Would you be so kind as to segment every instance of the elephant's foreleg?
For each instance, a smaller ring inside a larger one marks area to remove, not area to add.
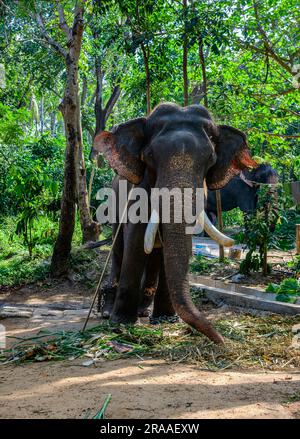
[[[102,317],[106,319],[110,318],[114,304],[116,296],[119,283],[122,263],[124,247],[123,238],[123,228],[121,227],[114,246],[112,254],[112,262],[110,276],[109,280],[108,285],[103,286],[101,290],[101,294],[98,307],[99,311],[102,311]],[[113,236],[115,236],[118,224],[113,224]]]
[[[111,317],[112,322],[117,323],[133,323],[137,320],[140,297],[140,289],[141,281],[145,265],[147,255],[145,254],[143,245],[146,226],[145,224],[133,224],[129,223],[124,225],[123,231],[124,241],[124,249],[120,276],[118,290]]]

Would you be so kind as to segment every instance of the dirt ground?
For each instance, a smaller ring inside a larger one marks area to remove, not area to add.
[[[104,361],[88,367],[82,365],[84,359],[59,362],[46,362],[18,365],[5,365],[0,368],[0,418],[84,418],[88,412],[92,416],[100,409],[107,395],[111,393],[112,397],[106,413],[107,419],[153,418],[300,418],[300,371],[291,370],[276,372],[234,370],[214,372],[203,370],[196,366],[177,362],[169,363],[162,360],[133,358],[110,361]],[[20,318],[2,320],[6,327],[8,335],[32,337],[40,328],[55,329],[78,329],[82,327],[82,319],[75,316],[67,321],[59,321],[55,318],[44,318],[43,322]],[[89,323],[94,326],[97,322],[93,320]]]
[[[300,402],[292,402],[295,395],[299,394],[300,386],[300,375],[287,373],[241,372],[226,371],[217,373],[200,370],[195,366],[183,364],[169,364],[156,360],[126,359],[103,363],[100,367],[83,367],[80,362],[41,363],[14,367],[5,367],[0,370],[0,383],[1,389],[0,418],[83,418],[88,411],[93,415],[101,408],[107,394],[111,394],[112,398],[106,413],[107,419],[153,418],[272,418],[300,418]]]
[[[240,285],[251,286],[263,290],[271,283],[280,284],[281,281],[288,277],[295,277],[295,272],[287,266],[287,263],[293,261],[295,254],[295,250],[285,251],[271,249],[268,254],[268,263],[272,266],[272,271],[266,276],[263,275],[261,271],[257,272],[253,272],[249,275],[243,275],[238,282]],[[239,273],[239,265],[240,261],[238,262],[231,260],[229,265],[216,263],[207,267],[207,271],[201,273],[214,279],[221,280],[226,280],[231,283],[231,278]],[[233,279],[232,282],[236,282]]]
[[[105,414],[108,419],[123,418],[254,418],[300,418],[300,371],[291,370],[274,372],[253,370],[244,371],[240,370],[212,372],[179,362],[168,363],[162,360],[132,358],[105,362],[87,367],[82,365],[83,359],[60,362],[46,362],[30,364],[0,366],[0,418],[84,418],[89,412],[91,417],[100,409],[107,395],[111,393],[112,399]],[[29,285],[14,289],[2,289],[0,296],[0,304],[19,304],[30,306],[44,306],[54,309],[85,309],[89,306],[93,290],[67,279],[62,283]],[[6,318],[0,322],[6,326],[8,335],[21,336],[33,336],[40,328],[55,329],[78,329],[82,327],[83,319],[75,316],[59,321],[55,317],[33,320],[22,318]],[[95,325],[97,321],[90,320],[90,325]]]

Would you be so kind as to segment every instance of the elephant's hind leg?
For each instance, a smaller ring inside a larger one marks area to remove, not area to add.
[[[111,319],[112,323],[135,323],[138,316],[138,309],[140,297],[140,289],[141,281],[145,265],[147,255],[145,254],[143,245],[146,226],[145,224],[134,224],[128,223],[124,225],[124,250],[121,271],[119,284],[116,298],[112,312]]]
[[[113,308],[117,292],[117,285],[111,285],[109,284],[102,287],[101,290],[98,301],[98,312],[101,312],[102,316],[102,318],[107,319],[109,319]]]
[[[117,293],[118,286],[120,278],[124,247],[123,236],[123,227],[121,227],[114,246],[112,254],[112,262],[110,275],[108,284],[102,287],[98,303],[98,311],[102,312],[102,317],[105,319],[109,319],[113,308]],[[113,236],[115,236],[117,230],[118,224],[113,224]]]

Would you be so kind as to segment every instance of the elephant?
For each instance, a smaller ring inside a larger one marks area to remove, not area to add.
[[[229,183],[220,190],[222,211],[226,212],[238,207],[243,212],[246,214],[252,213],[256,210],[257,202],[257,192],[260,184],[277,184],[279,180],[278,175],[276,170],[272,168],[268,163],[262,163],[257,168],[250,170],[246,170],[235,176],[229,181]],[[210,219],[214,222],[217,214],[215,191],[209,190],[207,198],[206,211]]]
[[[166,188],[193,189],[206,187],[211,190],[221,188],[235,175],[246,169],[257,166],[256,162],[251,157],[245,134],[237,129],[226,125],[217,125],[206,108],[200,105],[181,107],[173,103],[161,103],[146,117],[139,117],[113,127],[111,131],[104,131],[95,137],[90,157],[94,159],[102,153],[118,175],[113,182],[113,187],[117,192],[117,183],[123,178],[136,187],[143,188],[150,193],[153,188]],[[175,317],[177,313],[182,320],[217,343],[224,343],[223,338],[195,306],[191,299],[189,289],[189,262],[192,246],[191,234],[186,234],[186,222],[178,223],[174,221],[174,204],[170,203],[171,214],[169,223],[152,220],[157,213],[150,205],[151,213],[148,223],[123,223],[114,245],[110,278],[111,288],[116,294],[110,296],[110,320],[117,324],[128,324],[136,322],[141,304],[141,290],[147,292],[150,298],[154,297],[153,317],[158,319],[163,316]],[[232,240],[215,229],[205,215],[204,230],[223,245],[232,245]],[[118,226],[119,216],[113,227],[114,237]]]

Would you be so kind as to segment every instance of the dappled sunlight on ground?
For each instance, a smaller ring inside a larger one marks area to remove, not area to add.
[[[160,360],[142,360],[134,358],[101,363],[99,367],[82,367],[82,359],[71,362],[28,364],[20,366],[5,366],[0,370],[1,390],[0,417],[8,416],[19,417],[80,418],[88,408],[94,413],[100,408],[107,394],[112,393],[112,399],[107,411],[107,418],[191,418],[195,417],[202,418],[287,418],[300,416],[299,406],[287,403],[300,390],[300,374],[277,372],[211,372],[200,370],[195,366],[174,363],[170,364]]]

